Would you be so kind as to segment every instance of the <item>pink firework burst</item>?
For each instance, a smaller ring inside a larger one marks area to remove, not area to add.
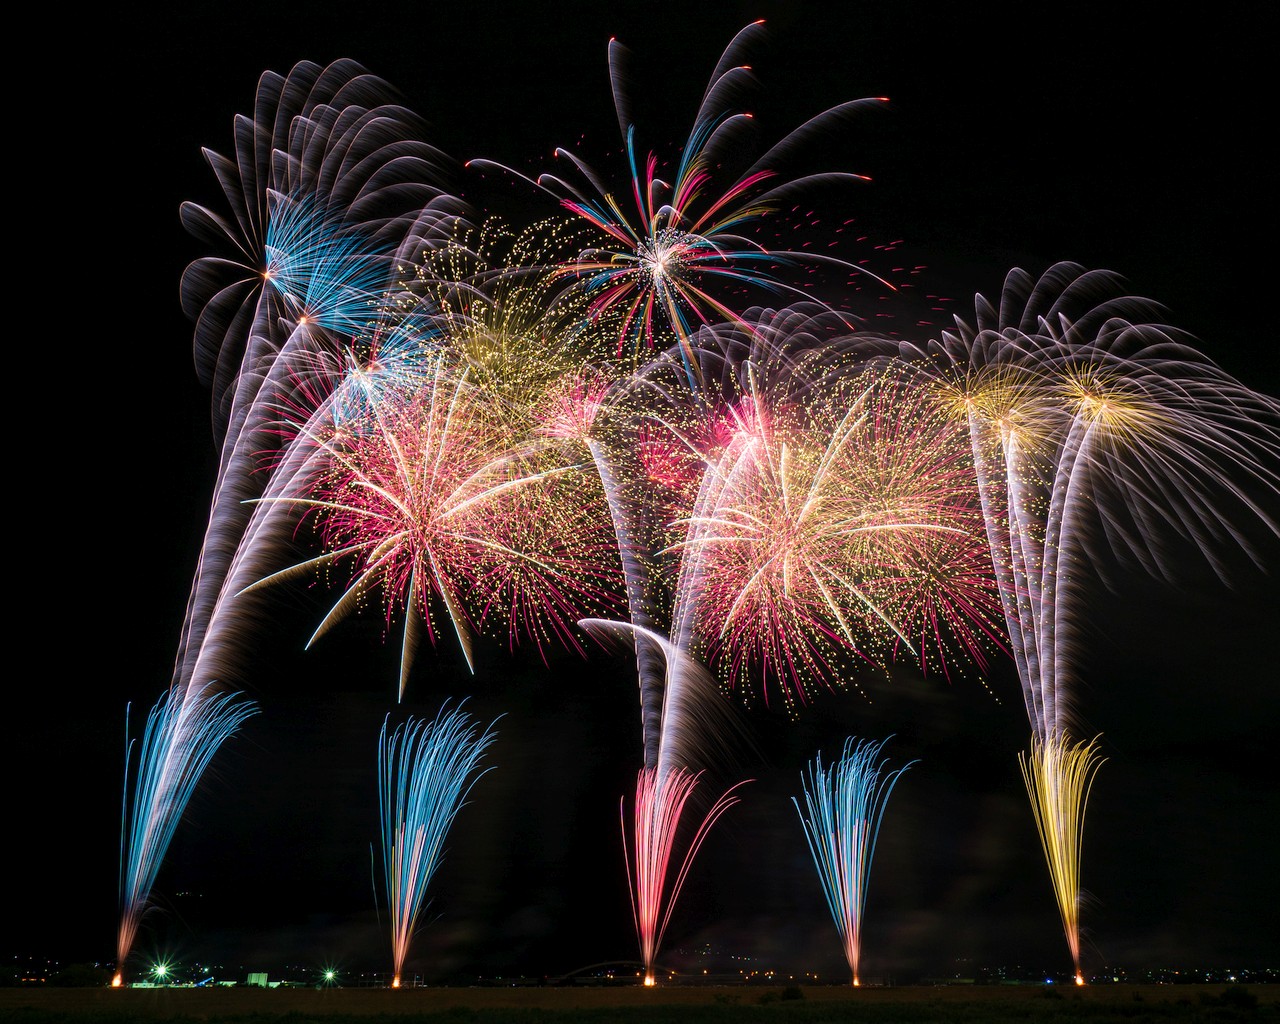
[[[774,404],[762,390],[738,413],[739,431],[711,466],[679,547],[694,565],[685,582],[705,655],[731,684],[749,694],[762,678],[775,684],[789,710],[804,702],[813,685],[838,686],[852,664],[881,665],[907,651],[926,663],[947,663],[962,654],[985,665],[985,649],[1000,638],[995,616],[999,606],[990,568],[974,538],[982,528],[966,437],[942,416],[921,381],[898,365],[826,376],[822,402]]]
[[[402,695],[421,635],[435,643],[439,632],[438,610],[441,606],[470,665],[474,665],[474,634],[499,623],[513,642],[524,636],[541,646],[554,637],[576,643],[571,625],[587,613],[612,607],[617,559],[610,556],[607,512],[601,508],[598,487],[553,445],[528,443],[511,435],[508,422],[498,417],[466,373],[438,354],[419,389],[382,402],[364,418],[317,440],[330,466],[306,495],[284,499],[311,513],[325,552],[268,578],[265,583],[306,570],[349,564],[349,582],[308,643],[313,643],[336,623],[380,593],[388,630],[397,616],[404,616],[400,687]]]

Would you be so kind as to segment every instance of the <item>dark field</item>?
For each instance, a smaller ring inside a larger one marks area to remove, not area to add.
[[[1031,1022],[1280,1022],[1280,986],[1163,986],[1117,985],[1065,990],[1035,986],[849,988],[833,986],[775,987],[610,987],[359,989],[45,989],[0,989],[0,1022],[27,1024],[129,1024],[149,1021],[278,1024],[399,1022],[565,1024],[700,1022],[719,1024],[742,1021],[775,1024],[841,1022],[936,1024],[1027,1024]]]

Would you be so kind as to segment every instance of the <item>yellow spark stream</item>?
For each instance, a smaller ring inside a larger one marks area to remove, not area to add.
[[[1039,835],[1046,857],[1066,937],[1073,959],[1076,983],[1084,984],[1080,966],[1079,908],[1080,900],[1080,870],[1084,815],[1093,779],[1104,761],[1098,749],[1098,740],[1072,742],[1065,734],[1054,732],[1044,739],[1032,738],[1030,751],[1019,755],[1019,763],[1031,802]]]

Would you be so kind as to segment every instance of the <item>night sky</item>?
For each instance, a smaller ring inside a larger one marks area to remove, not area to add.
[[[260,73],[349,56],[394,86],[430,127],[428,141],[459,161],[455,186],[465,197],[479,186],[460,166],[474,156],[540,170],[556,146],[581,146],[599,169],[621,173],[605,50],[612,35],[632,50],[643,145],[675,153],[718,56],[738,29],[763,16],[770,29],[756,114],[768,143],[829,105],[869,95],[893,101],[831,140],[826,158],[874,180],[848,196],[847,214],[903,264],[924,266],[920,284],[970,311],[974,292],[996,294],[1009,267],[1038,271],[1063,258],[1119,272],[1236,377],[1274,396],[1280,386],[1268,247],[1275,199],[1262,188],[1271,61],[1257,4],[1175,14],[1166,5],[983,5],[764,3],[685,3],[508,5],[449,2],[423,4],[206,4],[151,17],[99,12],[45,59],[73,99],[29,105],[20,206],[34,222],[41,286],[24,394],[37,412],[17,418],[39,449],[11,448],[10,521],[32,531],[16,541],[24,593],[11,653],[9,884],[2,952],[75,961],[113,958],[126,705],[136,730],[169,679],[215,471],[208,397],[197,382],[177,286],[184,265],[203,252],[178,223],[179,203],[220,201],[199,147],[230,152],[232,116],[249,110]],[[395,706],[396,657],[371,622],[353,622],[303,653],[325,596],[283,598],[268,637],[249,653],[244,689],[263,709],[216,757],[169,852],[136,953],[266,969],[295,964],[387,969],[390,931],[375,909],[370,851],[378,836],[375,750],[384,715],[433,714],[447,697],[498,728],[486,775],[459,816],[409,966],[434,981],[498,974],[560,975],[587,964],[636,957],[617,811],[641,761],[634,662],[597,650],[585,659],[481,647],[474,677],[448,642],[421,654],[404,704]],[[863,940],[864,976],[914,978],[1014,962],[1066,972],[1071,966],[1016,760],[1029,732],[1013,669],[1001,664],[985,681],[901,678],[818,700],[795,721],[761,710],[742,714],[753,741],[736,776],[754,779],[706,843],[667,933],[662,963],[702,967],[693,950],[713,950],[715,964],[848,975],[793,805],[805,760],[853,735],[884,739],[893,765],[919,758],[893,791],[877,848]],[[1264,572],[1236,554],[1234,591],[1210,580],[1177,592],[1135,577],[1092,595],[1078,697],[1084,734],[1100,733],[1106,759],[1090,800],[1083,851],[1085,966],[1278,966],[1274,834],[1280,803],[1272,746],[1280,710],[1274,654],[1280,544],[1262,537]]]

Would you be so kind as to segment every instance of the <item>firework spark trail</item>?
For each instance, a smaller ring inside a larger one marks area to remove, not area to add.
[[[583,435],[606,496],[623,569],[629,621],[582,619],[579,624],[598,635],[626,635],[634,645],[641,701],[643,765],[638,774],[634,804],[628,821],[625,796],[620,807],[623,844],[634,917],[647,986],[655,984],[655,962],[673,911],[697,851],[714,823],[740,799],[734,793],[745,781],[730,787],[696,818],[686,817],[686,806],[698,788],[704,774],[687,766],[696,749],[703,758],[707,753],[706,738],[721,739],[727,733],[725,712],[710,673],[689,655],[677,636],[675,642],[657,630],[655,575],[651,560],[650,526],[623,497],[628,481],[620,471],[621,452],[588,435]],[[634,460],[625,460],[634,473]],[[676,857],[680,863],[672,877]]]
[[[379,800],[387,897],[392,924],[393,987],[400,987],[401,974],[427,890],[444,856],[447,835],[473,787],[493,767],[479,768],[484,755],[495,739],[494,722],[482,731],[461,708],[450,710],[445,706],[433,721],[410,718],[388,733],[389,717],[384,721],[379,742]]]
[[[932,362],[943,399],[968,427],[983,504],[985,530],[1032,733],[1032,749],[1021,761],[1078,980],[1082,982],[1079,928],[1080,837],[1089,788],[1101,761],[1094,741],[1074,743],[1073,674],[1084,565],[1101,566],[1108,555],[1172,582],[1179,576],[1163,549],[1170,533],[1192,543],[1220,578],[1229,576],[1219,553],[1223,545],[1236,546],[1261,563],[1237,516],[1278,537],[1280,528],[1264,502],[1280,492],[1280,402],[1244,387],[1194,349],[1179,331],[1151,320],[1155,304],[1123,293],[1114,275],[1063,262],[1035,280],[1019,269],[1009,273],[998,307],[977,296],[973,326],[957,318],[955,329],[915,356]]]
[[[887,741],[875,742],[848,737],[836,765],[824,767],[819,753],[809,764],[804,782],[805,808],[793,797],[829,908],[839,932],[854,986],[860,985],[859,969],[862,933],[870,869],[883,816],[889,796],[899,778],[915,761],[885,773],[886,760],[880,756]]]
[[[674,761],[687,762],[706,740],[716,735],[714,686],[707,687],[702,679],[685,686],[690,658],[663,631],[663,585],[656,557],[657,510],[641,464],[632,446],[637,409],[628,405],[630,380],[624,380],[619,388],[603,392],[599,403],[606,425],[599,429],[595,419],[578,434],[589,455],[605,497],[622,570],[628,617],[626,622],[588,618],[579,623],[599,636],[625,635],[635,648],[641,710],[643,765],[649,769],[666,768]]]
[[[587,446],[606,497],[623,574],[629,620],[637,662],[637,677],[640,693],[643,764],[650,768],[656,766],[664,734],[663,694],[667,691],[665,685],[656,681],[664,679],[669,661],[662,647],[653,641],[658,626],[651,608],[652,595],[648,593],[650,575],[636,515],[628,507],[623,496],[624,484],[617,462],[603,443],[593,438],[587,438]]]
[[[212,649],[205,647],[216,607],[223,593],[227,569],[240,545],[251,513],[246,503],[258,495],[267,477],[261,470],[265,452],[270,452],[273,439],[273,410],[292,381],[314,357],[312,347],[325,343],[326,335],[316,322],[303,321],[287,333],[267,365],[261,355],[257,364],[245,368],[237,383],[213,494],[205,540],[200,553],[190,603],[181,638],[177,674],[182,683],[196,689],[229,672],[217,671],[198,681],[196,668],[202,658],[208,660]]]
[[[121,918],[118,931],[115,987],[123,984],[123,974],[158,871],[194,789],[217,750],[257,709],[234,692],[191,696],[175,688],[166,692],[149,713],[135,772],[131,768],[132,739],[127,744],[121,835],[120,894]]]
[[[692,337],[698,327],[722,321],[739,322],[738,312],[717,294],[729,289],[762,291],[791,300],[812,301],[812,294],[777,271],[832,269],[850,278],[868,274],[889,291],[894,287],[861,266],[809,250],[769,248],[743,232],[777,216],[782,202],[816,184],[868,181],[864,175],[833,171],[786,179],[778,170],[796,150],[866,108],[884,105],[883,97],[844,102],[807,120],[734,176],[724,170],[743,151],[742,140],[751,128],[751,115],[728,105],[752,78],[751,67],[741,63],[765,32],[762,20],[742,28],[720,57],[703,97],[672,182],[660,179],[658,158],[651,154],[641,163],[636,150],[635,127],[624,86],[626,50],[616,39],[609,43],[610,82],[626,153],[634,214],[628,215],[599,175],[581,158],[562,148],[555,151],[582,180],[580,184],[550,172],[533,179],[491,160],[473,159],[467,166],[513,175],[557,199],[563,207],[595,228],[606,240],[599,246],[586,248],[561,267],[560,274],[592,297],[591,315],[618,318],[617,351],[665,348],[667,332],[674,334],[688,374],[698,372]],[[714,183],[726,174],[731,180],[726,187]]]
[[[1022,766],[1076,974],[1080,980],[1079,889],[1081,848],[1078,839],[1088,793],[1079,788],[1093,776],[1066,770],[1070,763],[1055,755],[1068,749],[1067,731],[1072,711],[1066,688],[1067,621],[1058,597],[1070,591],[1070,581],[1057,576],[1069,497],[1074,496],[1072,471],[1079,463],[1080,441],[1069,427],[1063,437],[1061,416],[1050,400],[1055,365],[1042,340],[1008,324],[1015,316],[1028,331],[1037,321],[1016,298],[1021,293],[1028,308],[1047,296],[1049,283],[1063,285],[1056,313],[1071,309],[1070,294],[1079,277],[1048,274],[1038,292],[1011,278],[995,324],[982,331],[962,327],[957,335],[944,336],[944,343],[959,344],[957,406],[969,429],[984,510],[984,524],[1032,733],[1032,755]],[[1051,480],[1047,497],[1040,481]],[[1063,620],[1043,621],[1062,612]],[[980,315],[989,312],[979,300]],[[1039,325],[1053,323],[1042,316]]]

